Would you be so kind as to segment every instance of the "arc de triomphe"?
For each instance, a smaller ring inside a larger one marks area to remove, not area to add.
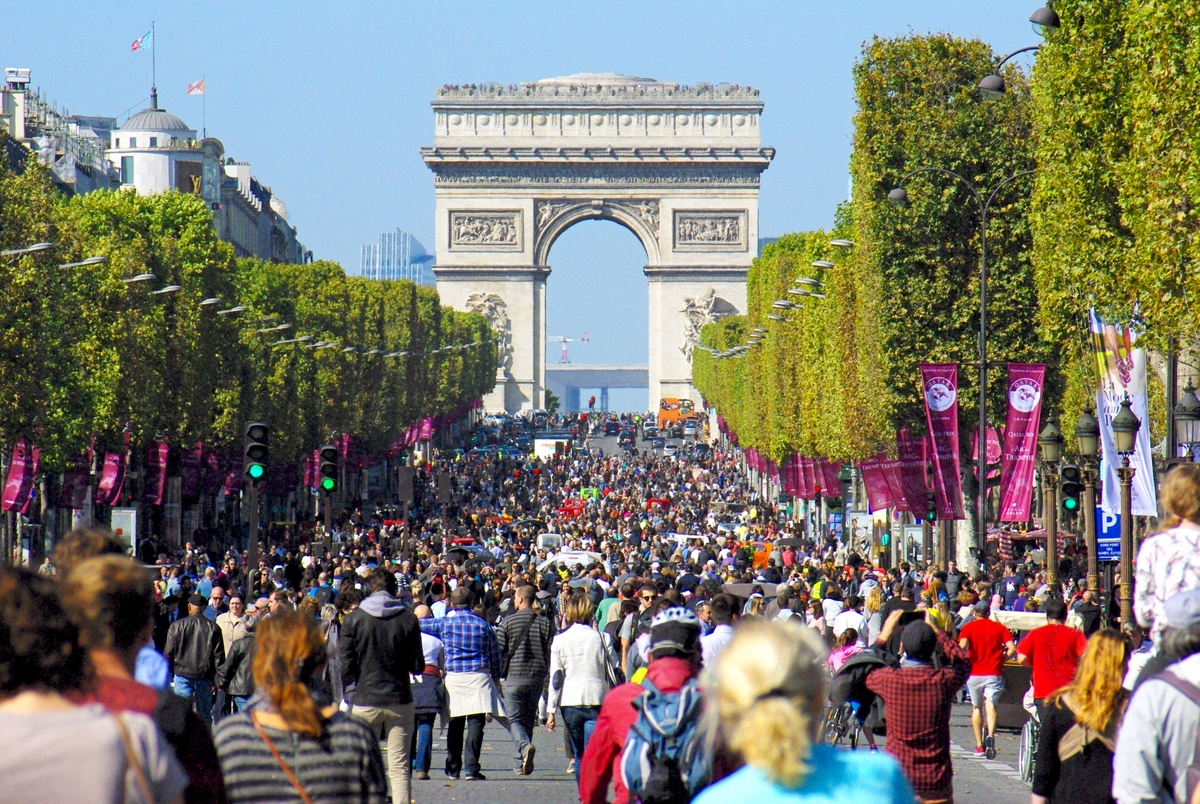
[[[649,287],[649,395],[652,406],[662,397],[697,397],[691,382],[691,353],[702,324],[745,309],[747,270],[757,251],[759,183],[775,151],[760,144],[759,120],[763,105],[756,90],[729,84],[688,86],[614,74],[583,74],[516,85],[446,86],[436,92],[434,145],[420,151],[436,178],[436,282],[443,304],[484,312],[501,335],[501,358],[495,391],[484,400],[488,409],[514,412],[545,405],[547,257],[556,238],[577,221],[611,219],[635,233],[646,250]]]

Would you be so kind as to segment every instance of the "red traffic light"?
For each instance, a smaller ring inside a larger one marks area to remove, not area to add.
[[[535,468],[532,473],[536,476],[540,475],[541,471],[540,469]]]
[[[521,476],[521,472],[519,471],[514,471],[513,476],[514,478],[519,479]]]

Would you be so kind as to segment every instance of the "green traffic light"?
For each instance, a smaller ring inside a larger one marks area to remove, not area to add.
[[[1063,507],[1069,511],[1073,511],[1077,509],[1079,504],[1077,499],[1070,497],[1068,497],[1063,500]]]
[[[336,483],[334,479],[326,477],[322,479],[321,484],[322,488],[326,491],[333,491],[335,487]]]
[[[248,469],[249,476],[253,479],[261,479],[265,473],[265,467],[260,464],[251,464]]]

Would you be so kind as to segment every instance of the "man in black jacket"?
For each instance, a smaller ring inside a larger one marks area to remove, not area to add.
[[[387,757],[392,802],[402,803],[410,801],[411,785],[410,740],[414,727],[414,708],[409,674],[423,672],[425,664],[418,621],[409,608],[396,597],[397,583],[394,574],[384,569],[376,569],[367,578],[368,597],[343,622],[338,644],[346,700],[351,706],[351,713],[365,721],[373,730],[378,738],[387,742]]]
[[[503,665],[505,710],[509,720],[509,730],[516,747],[516,773],[528,776],[533,771],[535,750],[532,741],[532,733],[537,717],[538,703],[548,672],[553,631],[548,619],[539,615],[532,607],[537,594],[533,586],[518,587],[514,595],[515,612],[504,619],[496,629]]]
[[[193,594],[188,601],[188,616],[172,623],[168,631],[164,652],[174,672],[173,688],[176,695],[194,701],[197,713],[206,724],[212,723],[214,680],[218,668],[223,664],[225,657],[223,641],[219,628],[203,615],[208,602],[200,594]]]
[[[217,672],[215,681],[217,688],[225,690],[233,702],[235,712],[245,711],[248,707],[248,702],[255,689],[252,673],[255,641],[254,632],[258,618],[250,617],[245,620],[245,635],[233,641],[225,660]]]

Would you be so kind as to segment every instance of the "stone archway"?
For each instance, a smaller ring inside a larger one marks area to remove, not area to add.
[[[691,351],[703,323],[745,309],[745,274],[758,249],[757,210],[760,177],[775,153],[760,144],[759,119],[763,106],[756,90],[727,84],[688,86],[612,74],[584,74],[518,85],[446,86],[436,93],[434,145],[420,150],[434,176],[437,200],[435,276],[444,303],[485,313],[501,335],[502,351],[495,392],[484,401],[489,409],[514,411],[542,406],[546,382],[545,299],[549,252],[556,238],[580,220],[607,219],[625,226],[637,236],[646,250],[649,303],[649,391],[651,402],[663,396],[697,397],[691,382]]]

